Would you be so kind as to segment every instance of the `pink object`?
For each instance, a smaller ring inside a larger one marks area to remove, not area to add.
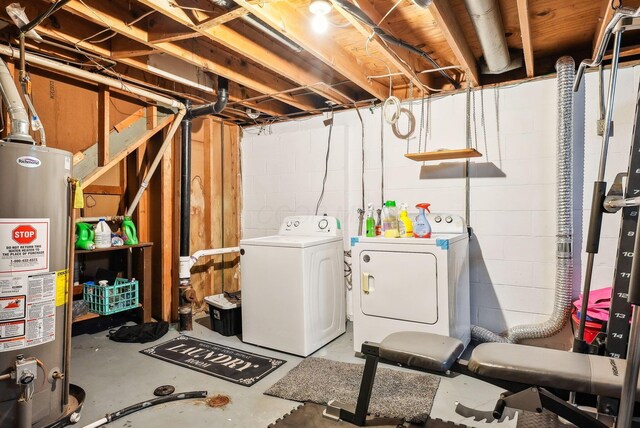
[[[589,295],[588,303],[587,316],[590,318],[608,322],[609,316],[609,312],[611,300],[612,286],[600,289],[591,291]],[[583,296],[581,295],[573,304],[577,310],[581,310]]]

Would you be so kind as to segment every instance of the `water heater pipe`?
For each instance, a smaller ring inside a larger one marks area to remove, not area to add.
[[[4,60],[0,59],[0,92],[10,118],[11,123],[10,132],[7,139],[26,143],[36,144],[29,133],[29,116],[23,104],[12,76]]]

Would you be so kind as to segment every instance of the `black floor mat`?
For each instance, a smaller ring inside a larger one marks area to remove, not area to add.
[[[181,335],[164,343],[139,351],[146,355],[238,384],[246,386],[251,386],[286,362],[280,359],[272,358],[190,337],[185,335]]]

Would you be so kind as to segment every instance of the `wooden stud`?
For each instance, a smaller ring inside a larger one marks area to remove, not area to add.
[[[109,120],[110,100],[110,93],[109,88],[104,85],[99,85],[98,98],[98,159],[97,163],[98,167],[103,167],[109,163],[109,138],[110,124]]]
[[[176,147],[169,147],[162,158],[160,174],[160,213],[161,218],[160,227],[160,243],[159,248],[161,252],[161,275],[158,282],[159,286],[154,288],[153,294],[155,302],[154,305],[154,314],[159,314],[162,320],[168,321],[175,319],[172,314],[173,287],[174,283],[172,268],[174,264],[174,245],[173,230],[175,221],[174,218],[174,201],[175,197],[174,184],[174,174],[173,153]],[[172,146],[175,146],[175,136],[172,142]]]
[[[129,116],[121,121],[112,128],[119,133],[121,132],[143,117],[145,116],[145,108],[143,107],[133,113]]]
[[[224,226],[223,232],[224,243],[224,247],[239,246],[240,225],[239,198],[240,193],[239,180],[240,171],[239,168],[239,129],[237,126],[222,123],[221,128],[223,131],[222,135],[223,159],[223,196],[224,204],[223,208]],[[223,276],[224,291],[234,292],[239,289],[238,279],[236,274],[240,260],[239,254],[223,255],[224,278]]]
[[[226,23],[246,15],[250,12],[242,7],[239,7],[231,11],[205,21],[199,24],[198,27],[201,30],[206,30]]]
[[[434,0],[429,8],[436,22],[446,39],[456,58],[469,76],[471,83],[475,86],[480,85],[479,73],[475,57],[467,42],[464,34],[450,5],[448,0]]]
[[[360,65],[354,56],[329,37],[324,38],[322,43],[318,43],[318,39],[307,24],[308,20],[293,7],[286,2],[280,2],[272,4],[266,3],[260,6],[255,6],[246,0],[233,0],[239,5],[243,7],[286,37],[290,39],[330,67],[343,75],[364,90],[381,100],[388,98],[388,88],[382,84],[368,79],[366,70]]]
[[[532,41],[529,14],[529,5],[528,0],[517,0],[518,15],[520,24],[521,33],[524,57],[527,77],[534,77],[535,74],[534,69],[534,55],[532,45]]]
[[[83,186],[83,194],[106,195],[116,195],[121,196],[124,194],[124,190],[122,186],[99,185]]]
[[[110,158],[109,162],[102,167],[99,167],[86,177],[83,179],[83,185],[89,185],[111,168],[134,151],[141,145],[145,143],[149,138],[172,122],[175,116],[169,116],[162,121],[156,128],[149,130],[140,136],[138,140],[116,155]]]

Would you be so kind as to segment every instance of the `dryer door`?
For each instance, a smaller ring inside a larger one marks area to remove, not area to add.
[[[366,315],[428,324],[435,324],[438,319],[437,292],[437,277],[436,256],[431,253],[397,252],[385,251],[362,251],[359,256],[359,260],[361,276],[360,281],[361,286],[359,294],[362,312]]]

